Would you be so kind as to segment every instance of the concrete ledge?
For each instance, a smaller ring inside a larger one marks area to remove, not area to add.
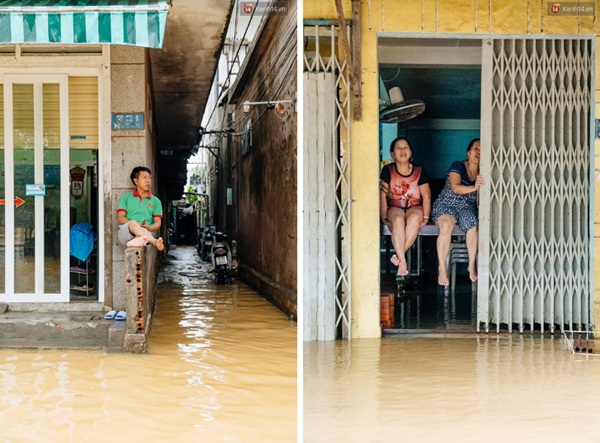
[[[104,311],[104,304],[100,302],[75,302],[53,303],[16,303],[12,302],[8,304],[8,311],[17,312],[93,312],[95,313]]]
[[[63,348],[80,349],[102,349],[108,347],[108,331],[111,323],[102,319],[102,315],[83,312],[59,313],[53,312],[10,312],[0,315],[0,346],[12,348],[52,348],[59,349]]]
[[[145,334],[134,334],[126,333],[124,339],[123,347],[123,351],[127,353],[138,354],[143,354],[147,353],[147,342]]]
[[[240,264],[239,270],[240,278],[261,295],[293,320],[297,320],[297,294],[285,286],[275,281],[263,274],[244,264]]]
[[[121,321],[112,321],[110,326],[108,330],[108,350],[112,352],[123,352],[124,343],[125,337],[125,322]]]
[[[151,326],[152,313],[155,307],[158,266],[158,252],[155,247],[148,245],[141,248],[126,248],[124,255],[125,279],[124,283],[125,289],[125,295],[126,317],[124,335],[123,351],[133,353],[147,353],[146,338]]]

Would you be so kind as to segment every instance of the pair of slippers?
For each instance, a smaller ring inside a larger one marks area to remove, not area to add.
[[[126,312],[124,311],[120,311],[112,310],[105,314],[104,319],[111,320],[125,320],[126,318]]]

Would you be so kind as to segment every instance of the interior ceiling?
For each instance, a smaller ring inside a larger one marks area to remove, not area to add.
[[[163,49],[150,49],[150,61],[153,85],[156,145],[156,177],[162,195],[171,200],[180,198],[187,178],[187,161],[192,154],[193,146],[208,98],[225,32],[232,9],[234,0],[213,0],[201,2],[197,0],[173,0],[167,19]],[[172,155],[163,155],[160,151],[172,152]]]
[[[481,67],[460,67],[439,65],[429,66],[384,65],[380,67],[380,76],[387,91],[396,86],[401,88],[405,100],[422,100],[426,106],[425,111],[416,118],[421,119],[471,119],[476,120],[480,119]]]
[[[405,100],[422,100],[426,106],[426,110],[414,119],[460,119],[480,120],[481,72],[481,39],[427,38],[408,38],[389,35],[378,38],[378,55],[381,80],[386,91],[396,86],[401,88]],[[387,100],[388,94],[383,90],[379,95]]]

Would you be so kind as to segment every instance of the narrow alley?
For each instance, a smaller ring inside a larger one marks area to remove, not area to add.
[[[0,349],[0,441],[38,442],[123,441],[133,438],[150,442],[218,442],[222,441],[273,442],[294,441],[296,434],[296,324],[240,281],[230,285],[215,285],[209,273],[211,266],[199,260],[195,248],[190,246],[170,250],[161,266],[155,310],[146,355],[120,354],[97,350],[40,350]]]

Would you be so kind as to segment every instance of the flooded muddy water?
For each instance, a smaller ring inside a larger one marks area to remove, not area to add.
[[[296,405],[296,324],[241,282],[230,286],[214,285],[207,271],[210,266],[199,261],[193,248],[171,250],[161,272],[156,309],[146,355],[111,354],[101,351],[45,350],[41,351],[0,349],[0,442],[103,442],[108,441],[187,442],[295,442],[297,432]]]
[[[600,406],[600,356],[573,355],[564,337],[533,337],[529,335],[449,335],[443,336],[408,336],[369,340],[358,340],[321,343],[306,343],[304,349],[304,407],[303,424],[304,442],[384,443],[391,442],[597,442],[600,435],[600,423],[597,412]]]

